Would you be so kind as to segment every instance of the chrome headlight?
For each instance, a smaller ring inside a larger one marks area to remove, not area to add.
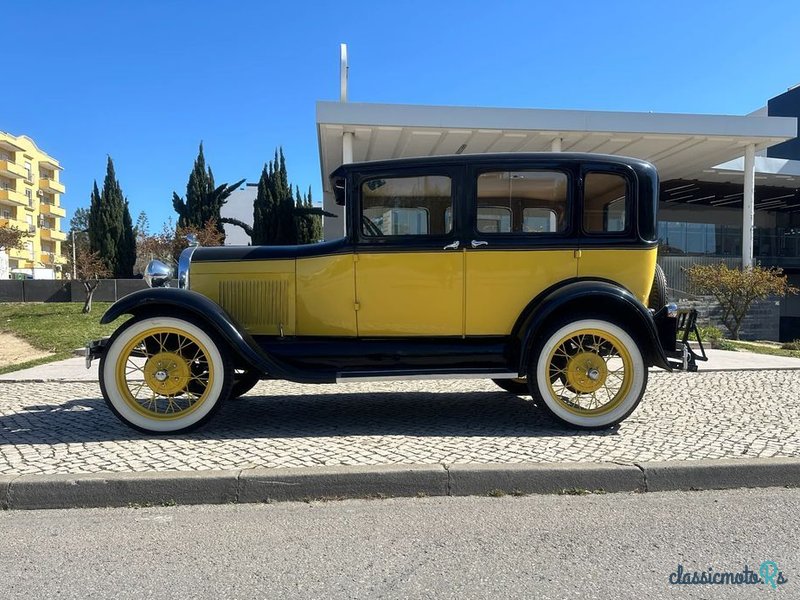
[[[146,267],[143,277],[147,285],[152,288],[159,287],[168,287],[173,275],[173,271],[171,267],[159,260],[152,260]]]
[[[182,251],[179,258],[177,271],[178,287],[184,289],[189,289],[189,272],[192,254],[193,254],[197,246],[190,246]]]

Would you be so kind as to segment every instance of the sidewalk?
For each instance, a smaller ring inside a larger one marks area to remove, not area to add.
[[[706,349],[710,361],[698,363],[700,371],[725,371],[779,369],[800,369],[800,358],[780,357],[754,353]],[[90,370],[85,369],[85,359],[81,357],[76,357],[0,375],[0,381],[72,381],[76,382],[91,381],[98,381],[98,372],[99,360],[94,360]],[[652,369],[656,371],[661,369]]]
[[[27,508],[262,501],[341,497],[522,493],[582,493],[593,490],[618,491],[800,485],[800,360],[745,353],[710,351],[712,368],[696,373],[651,372],[647,392],[638,410],[619,426],[601,431],[578,431],[559,424],[527,398],[510,395],[487,380],[454,380],[303,385],[282,381],[261,381],[248,396],[227,403],[205,428],[186,435],[150,436],[126,428],[106,407],[96,381],[97,363],[87,372],[82,357],[5,376],[19,381],[0,381],[0,508]]]

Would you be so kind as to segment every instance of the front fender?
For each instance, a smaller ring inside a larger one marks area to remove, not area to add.
[[[335,383],[335,375],[300,370],[285,364],[271,357],[260,348],[249,334],[220,306],[205,296],[190,290],[174,288],[153,288],[138,291],[124,297],[116,302],[105,312],[100,321],[103,324],[109,324],[123,314],[154,316],[163,315],[173,316],[177,312],[188,313],[221,337],[240,358],[251,367],[272,377],[305,383]]]
[[[671,370],[667,357],[663,350],[652,313],[634,296],[627,290],[611,282],[595,280],[577,280],[546,292],[532,302],[522,314],[514,329],[519,351],[519,365],[520,373],[526,372],[535,339],[549,323],[562,315],[577,312],[588,312],[606,316],[633,329],[641,343],[648,345],[641,350],[647,364]]]

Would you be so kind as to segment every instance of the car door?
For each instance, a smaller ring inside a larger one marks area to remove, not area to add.
[[[577,277],[578,263],[573,221],[574,171],[568,166],[555,162],[528,162],[479,165],[471,169],[466,178],[471,200],[468,225],[471,229],[465,255],[465,335],[470,336],[509,335],[522,310],[539,294],[557,282]]]
[[[401,169],[363,174],[354,182],[356,201],[354,225],[356,244],[356,318],[359,337],[404,336],[461,336],[463,332],[464,267],[462,251],[455,224],[458,214],[455,200],[458,196],[458,167],[443,167],[432,169]]]

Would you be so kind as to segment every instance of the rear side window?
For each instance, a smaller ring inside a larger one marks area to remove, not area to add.
[[[369,179],[361,184],[361,219],[360,226],[362,237],[373,238],[399,236],[438,236],[450,234],[452,227],[452,205],[451,182],[450,177],[436,175],[432,176],[397,177]]]
[[[628,223],[627,183],[625,178],[617,174],[605,173],[588,173],[584,178],[583,227],[587,233],[616,233],[625,231]]]
[[[478,176],[477,189],[477,213],[476,230],[481,233],[547,234],[564,232],[567,227],[567,176],[563,172],[535,170],[485,172]]]

